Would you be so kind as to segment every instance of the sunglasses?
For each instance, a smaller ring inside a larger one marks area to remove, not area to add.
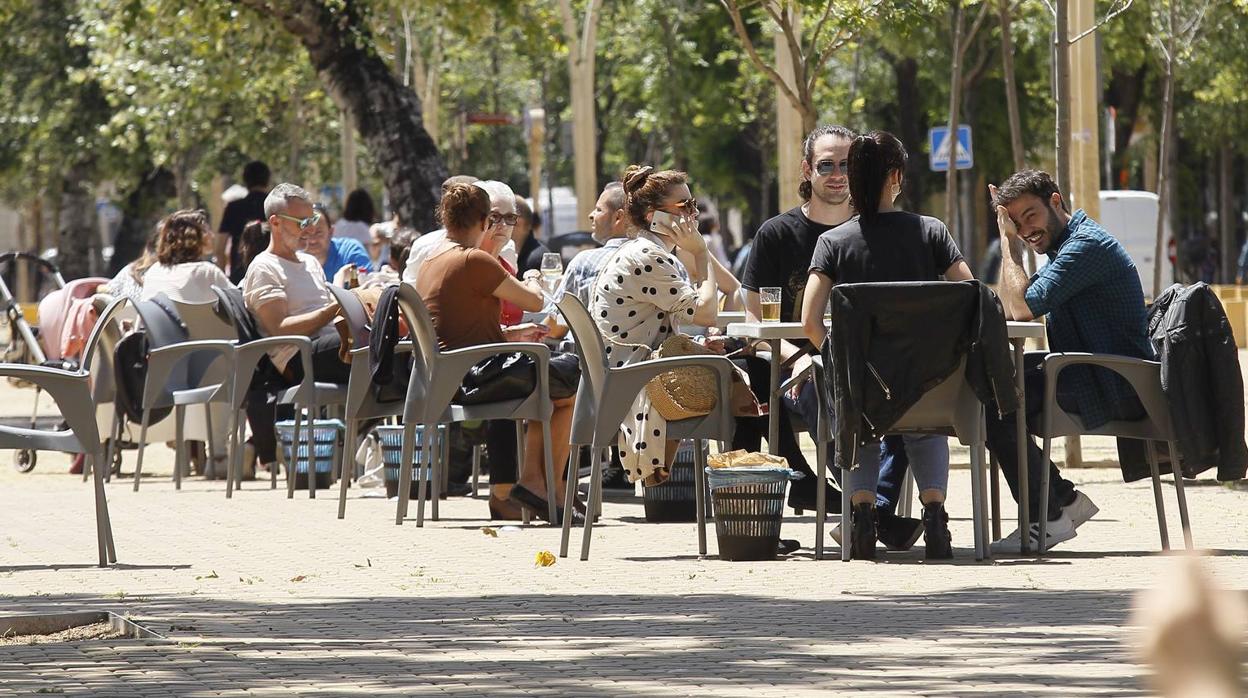
[[[848,176],[848,160],[843,160],[839,162],[831,160],[821,160],[815,166],[816,171],[819,176],[826,176],[834,174],[838,172]]]
[[[660,208],[665,209],[675,209],[685,213],[693,214],[697,212],[697,202],[695,198],[691,198],[684,200],[665,204]]]
[[[285,214],[276,214],[276,217],[294,222],[298,225],[300,229],[307,229],[316,226],[322,218],[321,214],[315,212],[307,218],[299,218]]]
[[[491,213],[488,218],[488,220],[491,225],[495,225],[501,222],[506,225],[511,226],[516,225],[519,219],[518,214],[507,214]]]

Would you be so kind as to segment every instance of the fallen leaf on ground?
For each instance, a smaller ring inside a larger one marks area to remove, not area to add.
[[[498,537],[498,533],[496,529],[487,526],[480,529],[483,534],[490,537]]]
[[[546,567],[553,566],[556,562],[556,558],[554,554],[549,551],[544,550],[537,553],[535,561],[535,566]]]
[[[306,579],[306,575],[299,575],[290,579],[291,582],[301,582],[305,580]]]

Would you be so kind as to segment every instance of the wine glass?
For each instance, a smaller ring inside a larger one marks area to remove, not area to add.
[[[548,252],[543,254],[540,269],[542,277],[542,284],[546,291],[547,295],[553,295],[558,286],[563,273],[563,265],[561,255],[556,252]]]

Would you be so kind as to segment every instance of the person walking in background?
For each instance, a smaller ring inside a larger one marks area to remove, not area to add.
[[[229,278],[232,283],[238,284],[243,279],[247,268],[242,260],[240,243],[244,227],[252,221],[265,219],[264,202],[269,190],[271,174],[267,165],[260,161],[252,161],[245,166],[242,174],[245,187],[248,191],[247,195],[226,205],[216,239],[214,253],[217,266],[223,270],[228,270]]]
[[[363,246],[368,246],[372,241],[370,227],[377,222],[376,208],[372,199],[366,190],[361,188],[350,192],[345,202],[341,218],[333,225],[333,236],[354,239]]]

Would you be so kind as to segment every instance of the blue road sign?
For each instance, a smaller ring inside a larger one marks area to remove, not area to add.
[[[939,172],[947,171],[949,167],[951,140],[948,136],[948,127],[934,127],[929,130],[930,169]],[[973,167],[972,133],[969,125],[961,124],[957,130],[957,145],[955,161],[956,170],[969,169]]]

